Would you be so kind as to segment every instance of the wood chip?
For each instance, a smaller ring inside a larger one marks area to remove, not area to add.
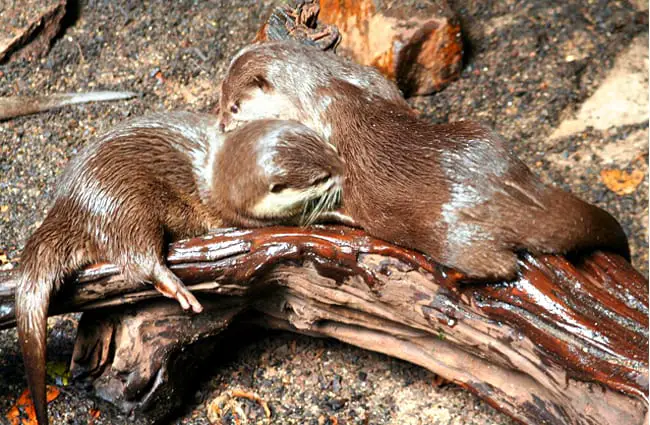
[[[624,170],[612,169],[602,170],[600,174],[601,179],[607,188],[620,196],[627,195],[634,193],[638,187],[643,181],[646,174],[640,170],[633,170],[631,173]]]

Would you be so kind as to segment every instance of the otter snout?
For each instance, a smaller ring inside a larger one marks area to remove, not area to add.
[[[245,121],[240,121],[232,118],[231,114],[225,113],[222,112],[221,117],[219,121],[219,128],[222,133],[227,133],[237,129],[246,123]]]
[[[225,132],[231,130],[229,127],[230,127],[231,119],[223,110],[220,111],[219,120],[219,128],[221,132]]]

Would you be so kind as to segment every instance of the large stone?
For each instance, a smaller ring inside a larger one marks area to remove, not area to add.
[[[599,160],[603,166],[620,168],[622,169],[627,167],[634,161],[644,156],[648,156],[648,141],[649,133],[647,128],[632,132],[627,138],[619,140],[609,140],[601,136],[597,139],[589,139],[589,143],[583,143],[580,148],[569,154],[565,152],[555,153],[549,154],[547,158],[557,169],[567,169],[577,173],[584,173],[584,168],[593,164],[595,159]]]
[[[16,58],[24,58],[30,60],[37,59],[43,56],[49,51],[53,38],[59,34],[66,11],[67,0],[22,0],[4,10],[0,5],[0,63]]]
[[[629,46],[617,57],[613,68],[593,95],[584,102],[574,118],[563,121],[557,129],[552,133],[551,138],[561,138],[581,132],[590,127],[599,130],[604,130],[611,127],[641,123],[648,120],[648,33],[636,37]]]

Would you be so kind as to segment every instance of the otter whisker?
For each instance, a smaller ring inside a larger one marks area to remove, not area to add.
[[[320,196],[315,198],[311,198],[307,200],[303,203],[302,212],[300,218],[300,225],[303,226],[308,224],[313,210],[315,209],[320,198]]]
[[[342,192],[342,189],[338,186],[335,185],[330,187],[323,193],[319,196],[308,200],[303,203],[299,222],[301,226],[308,226],[316,222],[321,217],[323,212],[333,211],[340,204]]]
[[[299,224],[302,225],[305,223],[306,218],[309,211],[312,200],[311,200],[304,202],[302,207],[302,211],[300,215]]]
[[[321,212],[325,210],[325,206],[328,204],[329,191],[324,194],[318,197],[319,198],[312,199],[309,203],[310,206],[309,213],[303,223],[304,227],[313,224],[318,218]]]
[[[318,198],[318,202],[315,205],[307,219],[307,225],[310,225],[314,223],[318,217],[319,213],[322,211],[325,204],[327,198],[327,194],[325,194]]]

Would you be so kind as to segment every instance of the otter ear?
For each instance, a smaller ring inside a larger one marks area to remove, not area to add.
[[[271,85],[267,79],[261,75],[256,75],[253,79],[253,84],[259,88],[264,92],[268,92],[271,91]]]

